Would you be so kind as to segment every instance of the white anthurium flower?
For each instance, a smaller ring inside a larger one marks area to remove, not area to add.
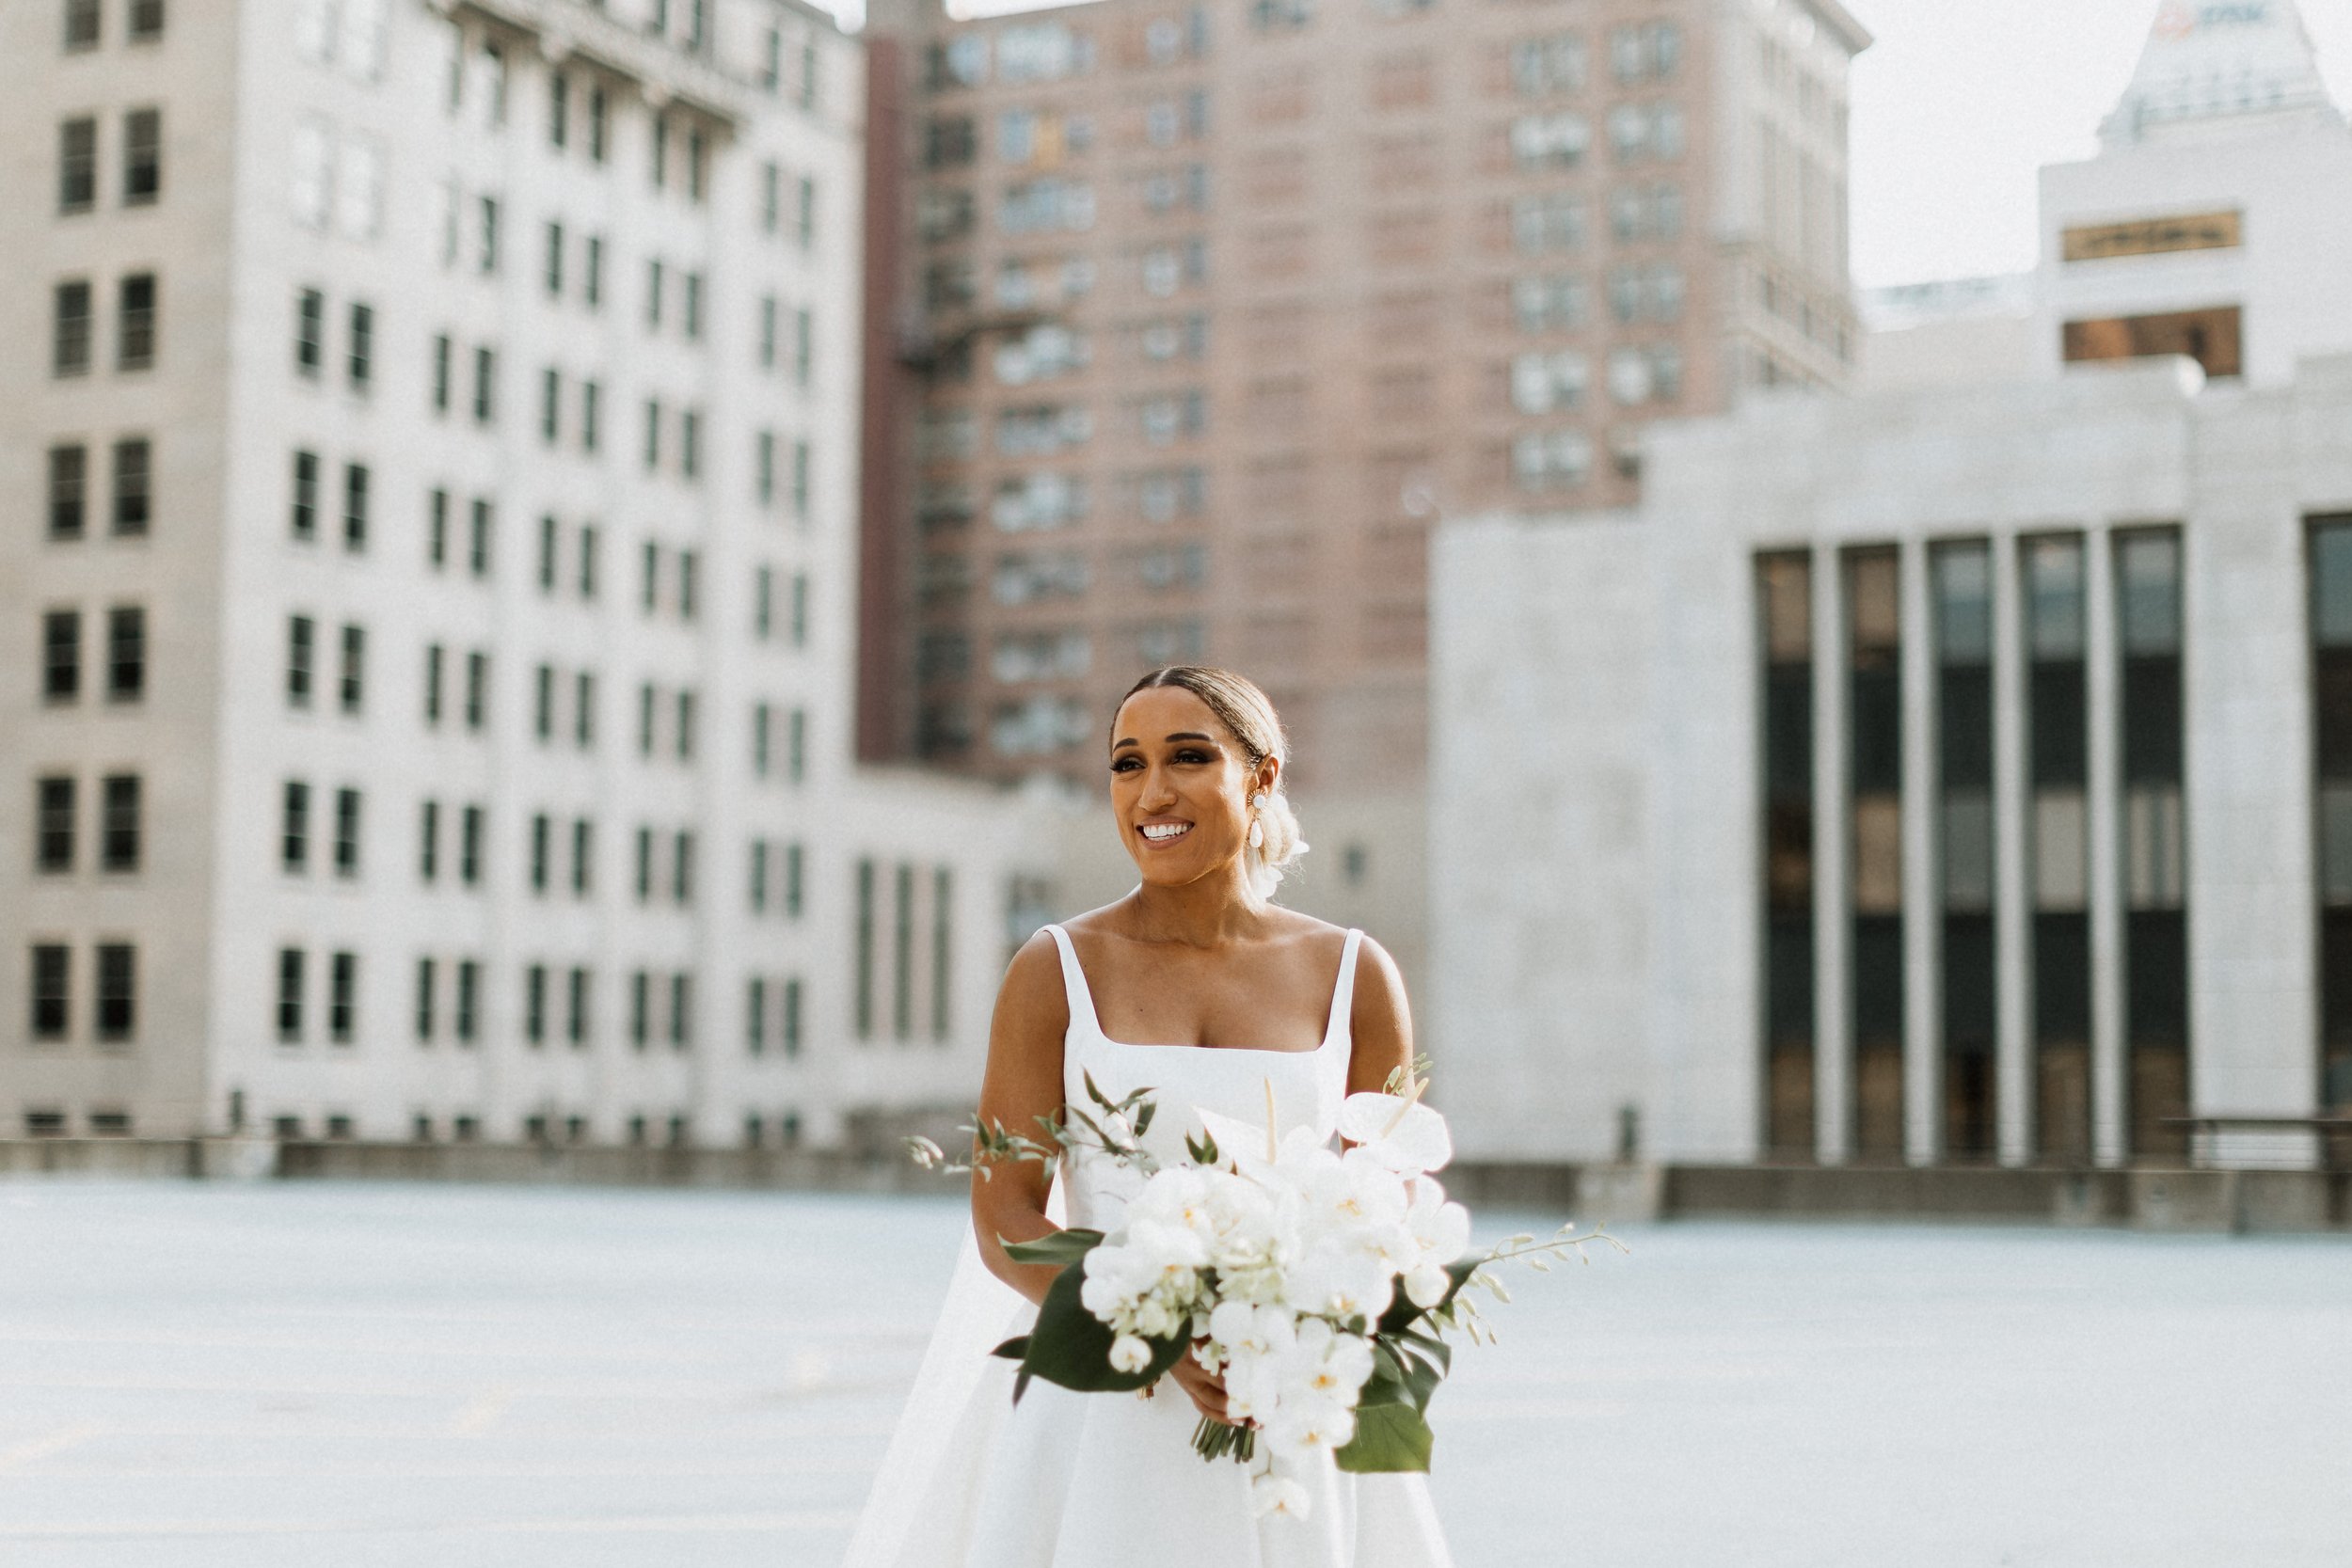
[[[1310,1512],[1311,1498],[1307,1489],[1297,1481],[1269,1472],[1257,1478],[1251,1485],[1252,1514],[1259,1518],[1279,1515],[1304,1519]]]
[[[1442,1168],[1452,1158],[1451,1133],[1441,1114],[1413,1099],[1385,1094],[1360,1093],[1346,1097],[1338,1121],[1341,1135],[1363,1149],[1387,1169],[1403,1176],[1417,1176]]]
[[[1421,1262],[1440,1265],[1455,1261],[1468,1250],[1471,1221],[1468,1211],[1461,1204],[1447,1201],[1442,1188],[1434,1178],[1423,1177],[1416,1182],[1406,1221],[1421,1251]]]

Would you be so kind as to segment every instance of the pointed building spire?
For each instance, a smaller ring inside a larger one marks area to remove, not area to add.
[[[2205,136],[2299,120],[2342,129],[2344,122],[2319,75],[2315,52],[2294,0],[2162,0],[2133,79],[2099,134],[2109,148],[2176,135]]]

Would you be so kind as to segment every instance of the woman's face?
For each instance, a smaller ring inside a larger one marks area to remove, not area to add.
[[[1147,883],[1184,886],[1235,863],[1246,847],[1252,793],[1272,789],[1280,764],[1269,757],[1253,768],[1237,738],[1199,696],[1179,687],[1158,687],[1136,692],[1123,703],[1115,721],[1110,755],[1111,795],[1123,843]]]

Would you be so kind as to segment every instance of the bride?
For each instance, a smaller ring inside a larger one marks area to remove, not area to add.
[[[1306,847],[1281,786],[1287,748],[1273,705],[1251,681],[1221,670],[1174,666],[1140,679],[1117,708],[1106,751],[1113,819],[1141,881],[1125,898],[1035,935],[1013,958],[996,1003],[979,1114],[1019,1132],[1084,1097],[1087,1074],[1113,1100],[1148,1087],[1162,1107],[1144,1142],[1172,1164],[1203,1110],[1258,1122],[1332,1133],[1346,1093],[1375,1090],[1412,1056],[1406,1000],[1395,964],[1375,942],[1269,902],[1283,869]],[[974,1227],[939,1324],[849,1554],[849,1568],[1449,1568],[1422,1476],[1343,1474],[1328,1456],[1260,1481],[1258,1465],[1203,1461],[1191,1445],[1196,1423],[1226,1414],[1223,1383],[1188,1356],[1144,1395],[1081,1394],[1036,1382],[1014,1405],[1012,1365],[987,1353],[1031,1320],[1055,1271],[1012,1263],[1002,1248],[1069,1225],[1116,1230],[1130,1173],[1090,1150],[1065,1153],[1057,1180],[1035,1164],[1000,1164],[972,1186]]]

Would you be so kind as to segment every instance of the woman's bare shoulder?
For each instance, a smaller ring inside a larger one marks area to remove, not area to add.
[[[998,1011],[1038,1017],[1066,1012],[1066,1000],[1057,945],[1049,930],[1041,927],[1015,951],[999,988]]]

